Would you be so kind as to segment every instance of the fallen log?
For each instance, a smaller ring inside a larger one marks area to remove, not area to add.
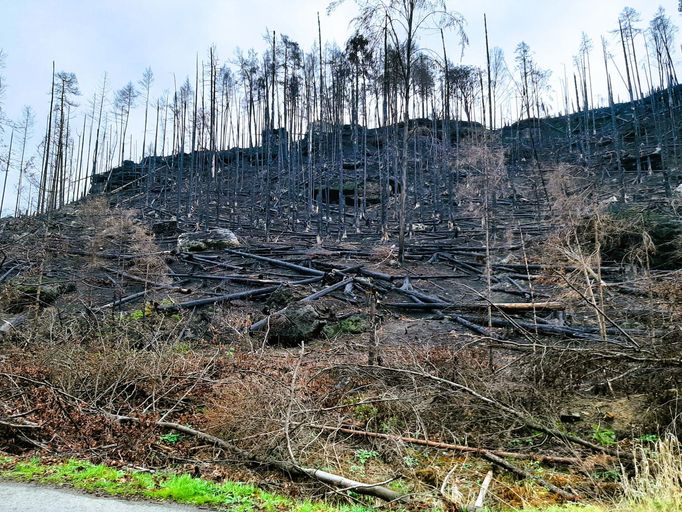
[[[185,254],[181,255],[181,258],[186,261],[191,262],[195,261],[197,262],[209,264],[230,270],[237,271],[241,271],[244,269],[238,266],[232,265],[221,261],[217,261],[209,258],[205,255],[201,256],[196,255],[191,253],[186,255]]]
[[[281,285],[277,285],[258,289],[221,295],[214,297],[210,297],[169,305],[164,305],[158,306],[158,311],[176,311],[181,309],[185,309],[203,306],[216,303],[255,297],[270,294],[279,289]]]
[[[126,272],[121,270],[115,269],[108,267],[104,266],[101,268],[107,271],[121,276],[125,278],[133,281],[140,282],[152,288],[159,289],[166,289],[179,292],[185,294],[191,293],[190,289],[180,287],[157,282],[142,278]]]
[[[148,292],[147,290],[135,293],[109,303],[92,309],[95,311],[100,311],[109,308],[116,307],[135,300],[146,295]]]
[[[623,345],[612,340],[605,340],[594,336],[595,329],[589,326],[574,326],[572,327],[548,324],[527,322],[515,319],[511,320],[493,317],[492,319],[471,317],[464,317],[473,323],[486,324],[490,323],[491,327],[498,327],[516,329],[522,329],[531,332],[537,332],[538,334],[555,335],[559,335],[603,343],[612,343],[618,345]],[[612,328],[607,329],[607,334],[620,334],[619,330]]]
[[[0,327],[0,338],[4,336],[13,330],[17,327],[25,323],[28,317],[26,314],[21,314],[7,320],[2,320],[2,324]]]
[[[529,264],[497,263],[490,265],[496,270],[506,271],[535,272],[549,272],[562,271],[568,273],[583,269],[580,267],[568,265],[567,266],[557,265]],[[618,273],[622,272],[622,269],[618,267],[603,267],[600,268],[601,272],[611,272]]]
[[[362,494],[377,497],[386,501],[399,501],[404,498],[401,494],[380,485],[369,484],[353,480],[318,469],[304,467],[293,463],[269,459],[263,460],[254,456],[250,453],[209,434],[175,423],[163,421],[158,421],[156,425],[183,433],[192,436],[219,447],[236,453],[245,459],[258,464],[273,467],[287,474],[302,475],[335,487],[339,487],[343,490],[350,490]]]
[[[367,269],[362,265],[357,265],[350,267],[342,268],[323,262],[317,262],[317,265],[323,268],[328,268],[333,271],[337,271],[344,275],[352,273],[355,273],[388,282],[403,280],[408,276],[411,281],[424,280],[442,280],[457,279],[469,277],[469,274],[447,274],[425,275],[398,275],[396,276],[380,272]]]
[[[160,311],[176,311],[180,309],[185,309],[203,306],[210,304],[255,297],[271,294],[283,285],[277,285],[251,290],[249,290],[199,299],[176,304],[159,306],[157,309]],[[324,278],[320,276],[292,282],[288,284],[295,286],[309,284],[320,281]]]
[[[279,280],[253,278],[240,275],[221,275],[205,274],[173,273],[168,277],[177,278],[192,279],[203,280],[224,281],[235,282],[233,283],[252,285],[267,285],[284,284],[284,282]]]
[[[68,250],[63,250],[52,248],[48,248],[49,251],[77,256],[94,257],[113,260],[125,260],[127,261],[149,256],[163,256],[170,255],[172,251],[156,251],[147,253],[133,254],[122,254],[99,252],[93,252],[72,248]]]
[[[578,501],[581,497],[573,493],[568,492],[560,488],[540,477],[515,466],[494,454],[490,452],[484,451],[481,455],[486,459],[498,466],[523,478],[535,481],[549,490],[567,500],[572,501]]]
[[[391,275],[376,271],[372,271],[365,268],[360,268],[358,272],[363,276],[388,282],[391,282],[398,279],[402,280],[404,278],[401,276],[391,276]]]
[[[520,303],[479,303],[459,304],[443,302],[415,303],[404,303],[384,303],[383,306],[404,309],[420,309],[424,310],[435,309],[450,309],[475,311],[491,309],[512,312],[547,311],[562,311],[566,309],[562,303],[554,302]],[[423,294],[420,296],[414,295],[420,298],[427,297]]]
[[[551,301],[544,301],[546,302],[522,303],[491,303],[490,305],[493,309],[514,312],[519,311],[523,312],[532,311],[563,311],[566,309],[563,303]],[[488,304],[480,304],[487,308]]]
[[[444,317],[453,321],[479,335],[494,339],[497,339],[488,329],[480,326],[461,317],[457,315],[452,314]]]
[[[389,502],[404,501],[404,496],[397,492],[378,484],[370,484],[349,479],[323,470],[301,466],[290,462],[281,461],[270,458],[264,459],[255,456],[249,452],[212,435],[177,423],[157,420],[154,424],[159,427],[176,431],[199,439],[212,445],[237,454],[244,459],[259,466],[272,467],[288,475],[305,476],[323,483],[345,490],[350,490],[360,494],[376,497]],[[111,419],[120,422],[140,422],[139,418],[118,415],[99,410],[99,412]]]
[[[299,301],[302,302],[308,302],[316,300],[338,289],[343,288],[348,284],[352,282],[354,278],[350,277],[338,282],[327,287],[304,298]]]
[[[272,265],[297,271],[300,273],[317,276],[324,276],[325,272],[319,270],[306,267],[286,261],[252,254],[235,250],[227,250],[228,253],[241,256],[245,258],[250,258],[269,263]]]

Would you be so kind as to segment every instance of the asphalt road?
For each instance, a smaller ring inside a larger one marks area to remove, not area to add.
[[[100,497],[83,494],[70,490],[53,488],[27,484],[8,482],[0,482],[0,512],[199,512],[197,508],[179,506],[172,504],[163,504],[129,501],[105,497]]]

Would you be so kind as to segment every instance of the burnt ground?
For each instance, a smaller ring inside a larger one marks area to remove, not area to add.
[[[423,202],[411,203],[405,262],[398,262],[396,189],[389,194],[387,231],[380,232],[381,203],[368,200],[366,211],[321,203],[310,213],[283,192],[270,204],[272,223],[266,234],[262,168],[246,166],[226,175],[222,197],[199,170],[177,191],[174,169],[144,186],[129,180],[119,190],[31,218],[4,219],[0,227],[2,339],[0,362],[0,448],[7,453],[48,458],[79,457],[118,466],[151,469],[173,468],[212,479],[246,480],[278,492],[343,500],[368,500],[303,477],[295,468],[318,468],[362,482],[379,482],[422,506],[472,502],[487,471],[495,469],[488,503],[500,508],[565,500],[613,497],[632,464],[632,448],[679,432],[682,302],[682,233],[679,200],[663,185],[680,182],[679,172],[627,170],[628,201],[617,198],[621,177],[602,165],[591,168],[543,156],[544,190],[540,190],[533,162],[508,162],[506,152],[483,145],[462,150],[452,192],[444,183],[424,178]],[[191,233],[214,240],[197,251],[182,249]],[[374,153],[367,162],[375,179],[382,159]],[[206,236],[207,229],[231,229],[239,245],[224,232]]]

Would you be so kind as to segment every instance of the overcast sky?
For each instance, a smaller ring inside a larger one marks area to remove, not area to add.
[[[56,69],[76,73],[83,94],[80,103],[85,106],[107,71],[111,91],[140,79],[145,68],[151,66],[155,75],[152,97],[172,88],[174,72],[180,83],[186,75],[193,76],[195,56],[205,59],[209,45],[215,43],[220,60],[233,59],[235,48],[263,50],[265,28],[288,35],[308,51],[317,39],[317,11],[321,14],[323,39],[343,45],[350,33],[354,8],[351,0],[328,16],[326,12],[328,0],[0,0],[0,47],[7,54],[5,73],[7,88],[3,106],[10,119],[19,120],[23,105],[31,105],[36,111],[35,143],[43,132],[48,104],[52,61],[56,61]],[[490,45],[503,48],[508,62],[513,66],[513,51],[520,41],[528,43],[539,65],[553,71],[552,87],[558,92],[564,64],[570,68],[583,31],[594,41],[595,97],[604,97],[601,68],[600,37],[617,27],[618,15],[626,5],[634,8],[642,14],[642,26],[646,26],[660,4],[678,24],[677,0],[491,0],[449,0],[449,9],[460,12],[467,21],[466,31],[471,43],[464,53],[463,63],[483,65],[484,61],[483,14],[488,16]],[[450,56],[457,57],[456,38],[452,35],[448,42]],[[618,49],[612,38],[614,54]],[[675,61],[679,60],[679,46]]]
[[[130,80],[139,80],[145,67],[151,66],[156,76],[154,91],[158,94],[171,87],[174,72],[180,81],[187,75],[192,76],[195,56],[205,57],[207,48],[214,42],[222,59],[233,59],[235,48],[263,50],[262,36],[266,28],[285,34],[299,42],[304,49],[310,49],[317,37],[316,12],[321,12],[323,38],[342,45],[352,29],[348,27],[354,11],[352,0],[330,15],[326,14],[327,0],[0,0],[0,46],[7,54],[5,74],[8,87],[4,106],[11,118],[17,118],[24,104],[32,105],[39,112],[44,111],[50,84],[51,62],[55,60],[57,69],[76,73],[83,93],[89,98],[106,70],[112,88],[119,88]],[[572,56],[576,54],[581,32],[587,32],[599,50],[599,37],[617,26],[617,15],[627,5],[639,10],[645,23],[649,21],[660,4],[677,23],[677,0],[573,0],[569,2],[554,0],[450,0],[450,10],[460,11],[467,21],[467,33],[471,42],[464,55],[465,63],[481,64],[484,55],[482,18],[487,13],[491,46],[502,46],[509,62],[513,60],[513,50],[522,39],[529,44],[541,66],[552,69],[556,78],[563,76],[562,65],[571,66]],[[451,36],[451,55],[457,55],[455,37]]]

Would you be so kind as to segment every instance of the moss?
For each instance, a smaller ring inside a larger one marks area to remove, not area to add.
[[[364,315],[353,315],[343,320],[325,325],[323,329],[323,334],[329,339],[341,334],[359,334],[367,331],[369,327],[369,323]]]

